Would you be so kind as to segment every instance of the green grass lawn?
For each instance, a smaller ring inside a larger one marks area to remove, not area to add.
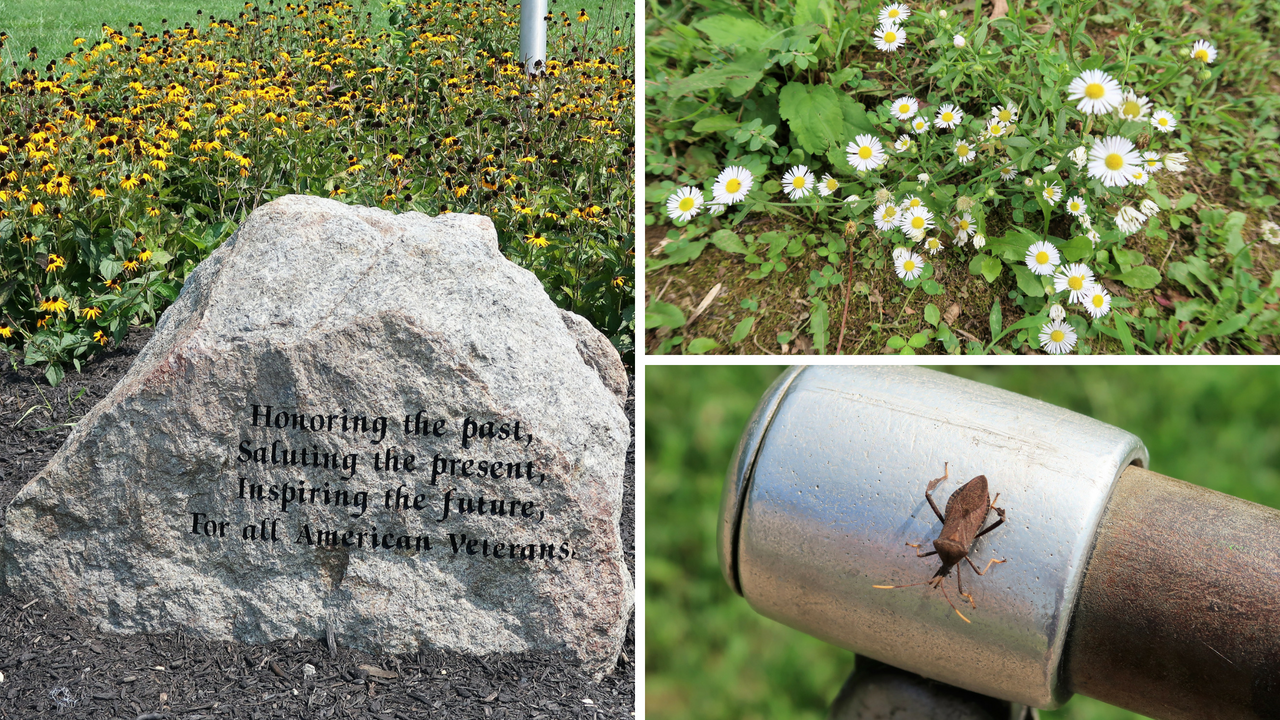
[[[758,615],[727,587],[720,574],[715,546],[719,502],[726,467],[741,432],[758,399],[782,367],[649,367],[646,391],[646,705],[650,718],[721,718],[820,718],[854,664],[852,655]],[[1273,507],[1280,507],[1280,374],[1271,368],[960,367],[947,371],[1063,406],[1133,432],[1148,445],[1153,470]],[[1041,714],[1047,720],[1133,720],[1139,716],[1078,695],[1060,710]]]

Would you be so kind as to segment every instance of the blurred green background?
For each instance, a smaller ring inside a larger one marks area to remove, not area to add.
[[[784,368],[745,366],[648,366],[645,385],[646,599],[646,705],[648,717],[668,719],[824,718],[826,708],[853,667],[853,655],[758,615],[723,582],[716,554],[715,537],[723,478],[736,442],[762,393]],[[938,369],[1063,406],[1127,430],[1142,438],[1150,451],[1153,470],[1273,507],[1280,507],[1280,369],[1269,367],[965,367]],[[1143,717],[1078,695],[1059,710],[1040,714],[1042,718],[1057,720],[1132,720]]]

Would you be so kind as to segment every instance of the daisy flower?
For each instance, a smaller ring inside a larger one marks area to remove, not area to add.
[[[1087,288],[1094,283],[1094,275],[1088,267],[1080,263],[1075,263],[1061,267],[1054,277],[1055,292],[1071,291],[1067,301],[1073,303],[1081,302]]]
[[[1055,303],[1055,304],[1051,306],[1049,313],[1050,320],[1059,321],[1064,320],[1066,315],[1065,309],[1060,305]]]
[[[1125,120],[1140,120],[1146,116],[1150,107],[1150,102],[1148,98],[1137,96],[1135,92],[1131,89],[1125,89],[1123,98],[1117,110],[1120,117]]]
[[[1077,107],[1084,114],[1103,114],[1112,110],[1119,106],[1123,97],[1118,83],[1108,74],[1099,70],[1086,70],[1069,84],[1069,100],[1079,100]]]
[[[906,134],[900,136],[893,146],[896,151],[901,152],[905,152],[910,149],[912,142],[911,138]]]
[[[899,226],[902,230],[914,239],[919,240],[927,231],[935,226],[932,213],[925,207],[913,207],[901,215]]]
[[[678,190],[667,198],[667,214],[673,219],[686,222],[696,215],[704,202],[705,198],[701,190],[693,187],[686,186]]]
[[[1090,159],[1087,170],[1089,176],[1101,180],[1106,187],[1123,187],[1130,182],[1133,173],[1141,163],[1141,158],[1131,141],[1126,138],[1118,136],[1110,136],[1102,140],[1095,142],[1089,153]]]
[[[1101,285],[1095,283],[1087,288],[1082,298],[1081,303],[1093,318],[1097,319],[1103,317],[1109,312],[1111,304],[1111,297]]]
[[[896,247],[893,251],[892,258],[896,264],[900,258],[909,257],[913,251],[907,247]]]
[[[1149,175],[1144,168],[1140,167],[1130,174],[1130,182],[1135,185],[1142,186],[1146,184],[1149,180]]]
[[[1077,339],[1076,331],[1068,324],[1059,320],[1054,320],[1042,326],[1039,336],[1042,349],[1051,354],[1062,354],[1068,352],[1075,346]]]
[[[924,247],[928,250],[931,255],[936,255],[942,248],[942,244],[938,238],[926,238],[924,241]]]
[[[955,127],[963,118],[963,112],[953,104],[948,103],[941,106],[938,111],[935,121],[938,126],[950,129]]]
[[[993,107],[991,113],[994,119],[1006,124],[1018,121],[1018,107],[1012,104],[1002,106],[998,105]]]
[[[973,238],[972,243],[975,249],[980,249],[984,247],[986,242],[985,236],[980,233],[976,233]]]
[[[1208,64],[1214,62],[1217,56],[1216,48],[1208,41],[1202,39],[1196,41],[1192,47],[1191,56],[1196,59]]]
[[[753,177],[751,172],[742,166],[729,166],[719,174],[713,186],[713,196],[716,202],[723,204],[733,204],[739,202],[745,198],[753,183]]]
[[[923,207],[923,201],[915,195],[906,195],[900,203],[900,207],[904,212],[912,208],[919,208]]]
[[[795,200],[805,197],[811,193],[815,182],[814,176],[806,166],[800,165],[791,168],[784,174],[782,184],[790,199]]]
[[[891,112],[898,120],[905,121],[910,120],[918,111],[919,107],[918,102],[915,98],[908,96],[904,96],[893,101]]]
[[[1052,183],[1042,188],[1042,197],[1049,203],[1051,207],[1056,205],[1057,201],[1061,199],[1063,192],[1061,188],[1056,183]]]
[[[1011,181],[1015,179],[1018,173],[1016,166],[1011,163],[999,167],[1000,178],[1007,181]]]
[[[1163,165],[1160,154],[1152,151],[1148,151],[1143,154],[1143,165],[1150,173],[1162,169]]]
[[[1116,223],[1118,228],[1126,235],[1136,232],[1142,228],[1146,220],[1145,216],[1131,206],[1126,205],[1121,208],[1116,217]]]
[[[897,226],[900,212],[896,205],[885,203],[878,206],[872,215],[877,229],[883,231],[887,231]]]
[[[1083,217],[1087,217],[1085,213],[1087,206],[1084,200],[1079,196],[1073,196],[1067,200],[1066,209],[1070,214],[1078,218]]]
[[[1186,153],[1169,153],[1163,156],[1163,163],[1165,168],[1173,172],[1182,172],[1186,167],[1187,157]]]
[[[923,261],[921,256],[909,250],[904,248],[905,252],[895,255],[895,270],[900,279],[908,281],[917,279],[923,273]]]
[[[959,34],[953,35],[953,43],[954,47],[958,48],[962,48],[966,46],[966,41],[964,37]]]
[[[928,119],[921,117],[917,117],[911,122],[912,130],[919,135],[929,129],[931,123]]]
[[[877,49],[887,52],[894,52],[906,42],[906,36],[904,31],[896,24],[889,24],[878,27],[874,35],[874,43]]]
[[[839,182],[830,175],[828,174],[824,174],[821,181],[818,185],[819,194],[824,197],[832,195],[835,191],[839,189]]]
[[[870,171],[885,163],[887,156],[879,139],[869,135],[857,135],[855,140],[849,143],[846,148],[848,162],[859,171]]]
[[[1047,241],[1039,241],[1029,246],[1025,259],[1026,265],[1037,275],[1049,275],[1053,273],[1055,266],[1061,261],[1057,248]]]
[[[1006,136],[1008,126],[1004,123],[998,120],[993,119],[988,122],[983,134],[985,137],[996,138]]]
[[[860,196],[856,194],[847,196],[844,200],[844,203],[849,204],[857,203],[861,200]]]
[[[973,149],[965,140],[958,140],[955,146],[955,153],[958,161],[962,164],[967,164],[973,161],[975,155]]]
[[[1158,205],[1150,199],[1148,198],[1140,202],[1139,211],[1149,218],[1155,216],[1159,211]]]
[[[893,3],[881,9],[878,18],[880,23],[891,23],[898,24],[910,17],[911,11],[907,5],[900,3]]]
[[[1177,125],[1177,121],[1169,111],[1161,109],[1156,111],[1152,114],[1151,123],[1156,129],[1166,133],[1171,132]]]
[[[961,243],[967,239],[969,235],[975,228],[973,220],[970,214],[966,212],[961,216],[953,218],[952,222],[956,229],[955,235],[957,243]]]

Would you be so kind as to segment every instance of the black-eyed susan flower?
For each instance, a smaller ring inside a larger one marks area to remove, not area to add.
[[[50,254],[47,259],[46,272],[52,272],[66,267],[66,259],[56,254]]]
[[[102,312],[101,308],[94,306],[90,306],[82,309],[81,312],[82,317],[87,320],[92,320],[101,316]]]
[[[537,247],[542,248],[549,246],[549,240],[539,232],[535,231],[534,233],[525,235],[526,242]]]
[[[109,339],[102,330],[100,330],[94,333],[93,339],[101,345],[105,346],[109,343]]]
[[[59,313],[65,311],[69,306],[67,302],[61,297],[57,296],[52,296],[45,299],[39,306],[39,310],[54,313]]]

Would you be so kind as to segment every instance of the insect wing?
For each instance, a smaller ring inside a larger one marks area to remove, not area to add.
[[[967,549],[971,546],[985,519],[990,501],[986,476],[979,475],[968,482],[953,493],[948,500],[945,513],[947,519],[943,535],[961,544]]]

